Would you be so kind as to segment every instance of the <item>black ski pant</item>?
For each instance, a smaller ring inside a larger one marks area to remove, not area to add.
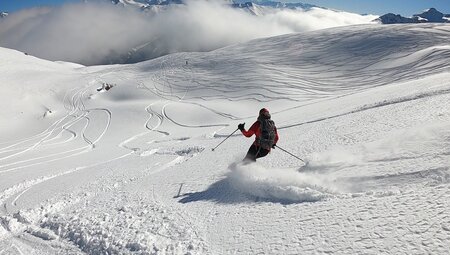
[[[252,144],[252,145],[249,149],[245,158],[244,157],[244,161],[256,161],[257,158],[260,158],[265,156],[271,151],[258,146],[257,146],[254,144]]]

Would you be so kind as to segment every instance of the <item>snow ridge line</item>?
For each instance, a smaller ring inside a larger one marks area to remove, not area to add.
[[[365,105],[356,109],[355,110],[327,117],[325,117],[314,120],[304,122],[290,125],[282,126],[278,128],[279,130],[284,129],[310,124],[340,117],[369,110],[378,108],[386,106],[398,104],[402,103],[416,100],[428,97],[439,96],[439,95],[450,94],[450,89],[442,89],[444,90],[439,90],[428,92],[422,93],[417,95],[402,97],[396,99],[386,100],[377,103],[369,104]]]

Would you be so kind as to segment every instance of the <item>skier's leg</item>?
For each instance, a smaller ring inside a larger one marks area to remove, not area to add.
[[[248,162],[252,162],[256,161],[256,155],[258,152],[258,151],[257,147],[253,144],[252,144],[248,151],[246,156],[245,157],[243,161]]]
[[[255,156],[255,161],[258,158],[265,157],[270,151],[266,149],[259,147]]]

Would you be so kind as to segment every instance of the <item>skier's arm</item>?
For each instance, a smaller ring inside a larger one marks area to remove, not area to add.
[[[251,137],[254,134],[256,134],[256,130],[257,132],[259,126],[259,122],[258,121],[256,122],[252,125],[248,131],[247,132],[244,128],[244,130],[242,130],[242,134],[247,137]]]

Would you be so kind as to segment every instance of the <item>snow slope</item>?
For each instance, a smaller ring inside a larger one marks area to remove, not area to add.
[[[445,254],[450,248],[450,169],[450,100],[450,26],[443,24],[387,25],[352,26],[260,39],[206,53],[177,53],[139,64],[85,67],[68,63],[44,61],[13,50],[0,48],[0,110],[0,254],[328,254]],[[240,163],[252,141],[237,133],[214,151],[210,151],[243,121],[249,128],[261,107],[269,108],[280,133],[279,146],[303,158],[307,165],[277,149],[256,164],[244,165]]]

